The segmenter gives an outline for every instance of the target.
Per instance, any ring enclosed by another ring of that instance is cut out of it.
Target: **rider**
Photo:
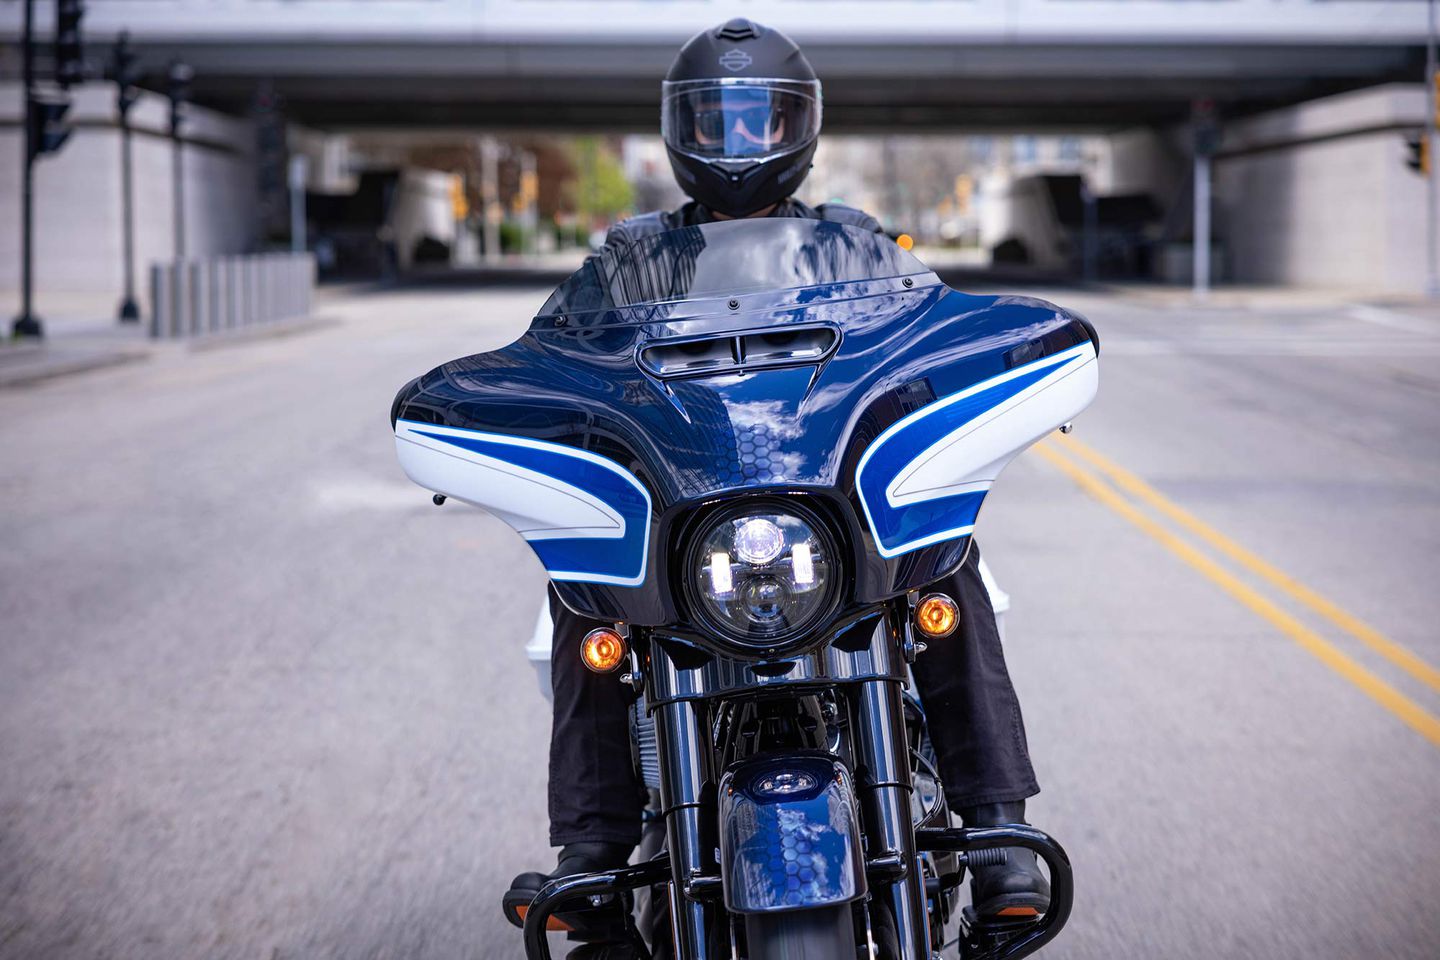
[[[646,236],[706,222],[753,217],[818,218],[880,233],[880,223],[860,210],[831,203],[812,208],[791,197],[809,170],[822,118],[820,83],[802,51],[782,32],[739,17],[695,36],[682,47],[663,83],[662,132],[675,176],[692,201],[675,211],[650,213],[617,223],[608,233],[606,247],[620,247]],[[646,794],[631,761],[628,687],[584,668],[578,650],[582,636],[602,624],[576,615],[563,606],[552,586],[554,708],[549,771],[550,841],[561,848],[555,871],[520,875],[504,899],[511,920],[551,878],[623,866],[639,841]],[[979,552],[973,543],[963,567],[932,587],[953,597],[962,609],[959,629],[946,640],[932,642],[912,666],[949,805],[971,827],[1024,821],[1025,799],[1040,791],[1030,762],[1019,705],[1006,668],[991,601],[978,571]],[[1031,917],[1048,906],[1049,888],[1030,851],[1011,849],[1006,863],[973,868],[972,901],[981,917]]]

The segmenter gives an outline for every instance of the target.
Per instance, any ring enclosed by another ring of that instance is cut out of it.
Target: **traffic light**
[[[1194,153],[1198,156],[1210,156],[1217,152],[1221,139],[1221,132],[1215,102],[1209,98],[1196,99],[1192,104],[1192,133]]]
[[[178,136],[181,119],[181,106],[190,99],[194,71],[192,67],[178,59],[172,61],[168,67],[166,94],[171,104],[171,136]]]
[[[30,148],[30,160],[42,155],[59,151],[73,131],[63,121],[71,106],[68,97],[44,97],[36,96],[28,103],[27,118],[31,125]]]
[[[450,186],[449,190],[452,218],[456,221],[464,221],[469,215],[470,211],[468,199],[463,178],[457,174],[452,174],[450,178]]]
[[[1407,164],[1412,171],[1428,175],[1430,169],[1429,160],[1429,138],[1422,132],[1421,134],[1409,136],[1406,141],[1407,151]]]
[[[139,97],[138,83],[141,76],[138,56],[130,46],[128,32],[121,34],[113,49],[109,73],[109,78],[117,85],[117,108],[122,115],[127,113]]]
[[[63,89],[81,83],[84,77],[83,48],[81,34],[81,23],[84,13],[84,3],[80,0],[56,0],[56,26],[54,38],[54,56],[56,81]]]

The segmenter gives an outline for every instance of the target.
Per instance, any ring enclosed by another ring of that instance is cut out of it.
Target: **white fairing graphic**
[[[1094,343],[1087,342],[1057,354],[1020,366],[920,408],[887,428],[867,447],[856,468],[857,489],[878,552],[888,559],[929,545],[970,535],[986,493],[1006,464],[1036,440],[1076,416],[1094,399],[1098,384],[1098,364]]]
[[[1087,343],[1068,352],[1052,374],[998,404],[934,443],[901,471],[886,489],[887,501],[895,507],[976,490],[987,490],[1007,464],[1030,445],[1079,414],[1092,402],[1098,390],[1098,363],[1093,345]],[[962,396],[975,394],[1004,382],[1008,373],[963,392]]]
[[[550,475],[440,441],[426,434],[468,437],[476,432],[400,420],[396,425],[397,456],[408,477],[422,487],[480,507],[493,514],[530,540],[550,538],[624,538],[625,521],[611,506],[586,491]],[[516,438],[487,435],[487,440],[520,445],[551,446]]]

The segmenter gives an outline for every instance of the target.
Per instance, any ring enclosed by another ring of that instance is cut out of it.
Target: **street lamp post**
[[[1193,296],[1197,301],[1206,299],[1210,293],[1211,270],[1211,159],[1219,144],[1220,130],[1213,101],[1201,99],[1192,104],[1192,128],[1194,164],[1193,185],[1192,276]]]
[[[186,256],[184,195],[183,184],[183,143],[179,132],[183,121],[182,106],[189,98],[193,69],[182,61],[174,60],[170,65],[167,76],[167,93],[170,103],[170,133],[172,141],[173,210],[174,216],[174,258],[176,262],[182,261]]]
[[[33,257],[32,253],[33,219],[33,163],[36,153],[34,70],[34,0],[25,0],[23,34],[23,76],[25,124],[24,137],[24,160],[22,178],[22,246],[21,269],[22,302],[20,312],[13,322],[12,333],[15,337],[43,337],[43,328],[39,318],[33,314]]]
[[[134,276],[132,134],[129,118],[130,111],[139,96],[135,85],[138,79],[137,57],[130,47],[128,33],[121,33],[113,52],[112,77],[117,87],[116,101],[121,131],[122,201],[122,237],[124,284],[124,298],[119,308],[118,318],[121,323],[136,323],[141,318],[135,297]]]
[[[1440,298],[1440,227],[1437,223],[1437,195],[1440,191],[1436,181],[1440,174],[1437,152],[1440,147],[1440,131],[1436,131],[1440,116],[1440,78],[1437,74],[1437,0],[1427,0],[1428,16],[1426,50],[1426,71],[1428,114],[1425,131],[1428,168],[1425,172],[1427,189],[1426,202],[1427,242],[1426,295],[1433,299]]]
[[[42,96],[36,88],[34,24],[34,0],[25,0],[22,47],[24,111],[21,238],[21,270],[22,306],[12,325],[12,336],[42,338],[44,326],[33,311],[33,165],[40,156],[59,151],[73,131],[62,122],[71,107],[66,94]],[[54,79],[63,91],[84,80],[84,66],[80,27],[85,7],[81,0],[57,0],[54,42]]]
[[[500,262],[500,223],[503,216],[499,196],[498,172],[500,148],[493,136],[487,135],[480,139],[481,175],[481,185],[483,228],[484,260],[491,265]]]

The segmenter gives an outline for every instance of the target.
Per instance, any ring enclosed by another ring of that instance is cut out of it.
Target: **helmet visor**
[[[794,150],[813,139],[819,133],[821,113],[820,82],[744,78],[670,82],[663,83],[662,135],[671,149],[702,159],[757,160]]]

